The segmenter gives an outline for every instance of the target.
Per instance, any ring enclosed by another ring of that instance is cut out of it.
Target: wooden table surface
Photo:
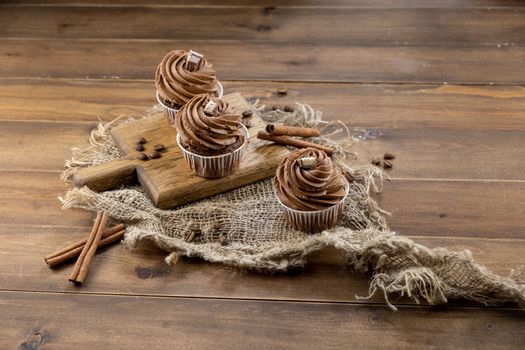
[[[164,264],[165,253],[152,247],[131,252],[119,244],[96,256],[85,286],[78,289],[66,281],[72,264],[50,271],[42,257],[68,242],[85,237],[92,222],[90,213],[61,209],[57,198],[68,188],[58,178],[71,147],[87,145],[87,137],[99,118],[108,121],[123,113],[136,116],[155,103],[153,78],[156,65],[168,50],[178,48],[193,49],[205,54],[214,64],[226,91],[237,91],[272,105],[303,101],[323,111],[325,119],[341,119],[351,126],[382,131],[380,138],[358,143],[355,148],[362,160],[389,150],[397,154],[392,180],[377,200],[393,214],[389,222],[394,230],[430,247],[444,246],[455,250],[470,249],[476,259],[494,271],[507,275],[513,267],[525,267],[525,2],[518,0],[333,0],[329,1],[291,0],[219,1],[159,0],[156,5],[144,0],[4,0],[0,5],[0,209],[0,349],[296,349],[399,348],[522,349],[525,345],[525,312],[516,307],[485,308],[461,300],[444,307],[426,307],[399,298],[397,314],[384,307],[382,296],[357,301],[354,295],[366,295],[368,277],[345,269],[342,258],[330,250],[316,255],[304,270],[275,276],[259,275],[183,258],[174,268]],[[289,96],[278,97],[274,91],[284,86]]]

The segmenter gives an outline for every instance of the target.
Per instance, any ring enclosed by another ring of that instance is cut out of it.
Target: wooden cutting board
[[[265,123],[257,116],[250,117],[252,125],[249,129],[250,136],[245,155],[239,169],[233,174],[227,177],[218,179],[207,179],[193,175],[182,154],[176,142],[176,130],[170,127],[164,115],[159,114],[155,116],[120,125],[111,129],[111,134],[124,157],[104,164],[80,169],[74,176],[75,184],[80,187],[86,186],[95,191],[103,191],[111,189],[138,181],[145,189],[152,201],[158,208],[165,209],[171,208],[230,190],[274,176],[278,163],[288,152],[285,147],[269,143],[256,137],[258,131],[264,129]],[[144,153],[149,154],[153,149],[153,145],[162,144],[166,146],[166,151],[162,152],[161,158],[143,161],[136,158],[139,152],[135,150],[135,143],[141,136],[147,140]],[[241,113],[251,108],[244,98],[237,92],[223,97]]]

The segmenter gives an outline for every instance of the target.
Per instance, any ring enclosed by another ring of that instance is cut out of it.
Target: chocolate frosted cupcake
[[[274,181],[277,199],[283,205],[285,218],[297,230],[313,233],[335,226],[342,214],[345,200],[350,186],[338,167],[334,166],[329,156],[323,151],[312,148],[306,148],[291,153],[281,161],[277,169]]]
[[[168,118],[173,127],[175,112],[194,96],[200,94],[207,94],[213,97],[222,97],[222,85],[217,81],[213,65],[207,62],[203,55],[193,51],[173,50],[164,57],[158,66],[155,75],[155,85],[157,89],[157,98],[159,102],[163,107]]]
[[[241,122],[242,116],[236,112],[228,103],[218,98],[211,98],[205,93],[194,97],[190,100],[177,112],[175,120],[177,132],[177,142],[182,151],[187,162],[195,174],[204,177],[216,178],[230,175],[239,167],[249,135],[247,130]]]

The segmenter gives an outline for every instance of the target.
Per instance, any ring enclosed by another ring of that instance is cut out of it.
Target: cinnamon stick
[[[46,263],[49,267],[53,267],[73,258],[78,257],[86,243],[88,239],[83,239],[72,244],[44,257]],[[119,240],[124,236],[125,231],[125,227],[123,224],[119,224],[113,227],[105,229],[102,234],[101,240],[98,246],[100,248],[108,245]]]
[[[316,137],[320,135],[320,130],[316,128],[300,127],[289,126],[285,125],[273,124],[268,124],[265,129],[267,133],[271,135],[280,136],[294,136],[307,137],[305,138],[312,137]]]
[[[283,145],[292,146],[300,148],[305,148],[310,147],[318,149],[323,151],[327,153],[330,157],[334,151],[332,148],[314,143],[286,136],[280,136],[272,135],[265,131],[260,130],[256,136],[260,139],[271,141]]]
[[[94,225],[86,243],[83,248],[76,262],[72,272],[68,280],[72,282],[76,285],[82,285],[84,282],[94,255],[101,240],[102,233],[107,223],[108,219],[107,213],[98,212]]]

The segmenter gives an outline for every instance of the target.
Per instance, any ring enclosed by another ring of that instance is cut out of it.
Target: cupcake
[[[312,148],[307,148],[295,151],[291,153],[281,161],[277,169],[274,181],[276,196],[284,210],[284,215],[289,224],[297,230],[313,233],[335,226],[343,213],[344,202],[349,190],[349,184],[338,167],[334,166],[329,156],[323,151]]]
[[[155,84],[157,91],[157,99],[163,108],[168,119],[171,125],[174,126],[174,118],[176,111],[194,96],[200,94],[207,94],[213,97],[222,97],[222,85],[217,81],[214,68],[201,54],[193,51],[173,50],[164,56],[157,68],[155,75]]]
[[[177,142],[188,164],[194,173],[199,176],[211,178],[225,177],[233,173],[239,167],[249,135],[247,129],[241,122],[242,116],[238,113],[226,102],[218,98],[211,98],[206,94],[193,96],[177,113],[175,120],[177,132]]]

